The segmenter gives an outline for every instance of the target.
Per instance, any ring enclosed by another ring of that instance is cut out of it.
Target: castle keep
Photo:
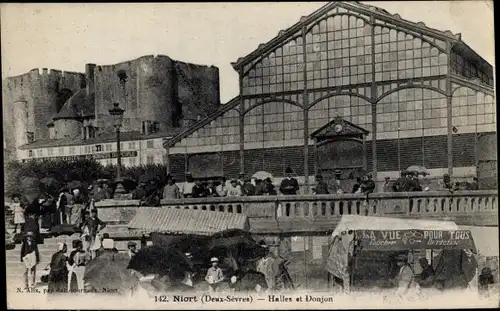
[[[119,103],[121,108],[125,110],[122,129],[126,138],[128,133],[137,138],[146,135],[162,133],[166,135],[207,116],[211,111],[219,109],[220,101],[218,68],[185,63],[173,60],[166,56],[150,56],[112,65],[86,64],[85,73],[67,72],[44,69],[40,72],[35,69],[23,75],[8,78],[3,81],[4,132],[7,151],[53,147],[78,142],[82,144],[101,138],[106,138],[112,131],[109,110],[114,102]]]

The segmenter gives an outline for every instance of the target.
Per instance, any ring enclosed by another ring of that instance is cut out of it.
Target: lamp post
[[[117,160],[116,183],[115,196],[125,193],[122,183],[121,176],[121,159],[120,136],[120,129],[122,125],[124,110],[119,107],[119,103],[114,103],[113,108],[109,110],[109,112],[113,119],[113,125],[115,129],[116,133],[117,143]]]
[[[398,169],[401,173],[401,160],[400,151],[401,153],[400,146],[400,127],[398,127],[397,132],[397,142],[398,164]]]

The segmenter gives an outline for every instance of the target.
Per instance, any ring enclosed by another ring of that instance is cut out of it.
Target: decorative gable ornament
[[[311,137],[318,142],[328,139],[342,137],[349,137],[354,138],[361,139],[369,133],[368,131],[346,120],[339,116],[336,117],[336,118],[325,125],[311,134]]]

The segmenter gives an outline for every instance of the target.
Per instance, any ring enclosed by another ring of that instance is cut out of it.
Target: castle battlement
[[[84,73],[77,72],[71,71],[64,71],[56,69],[40,68],[34,68],[28,72],[20,75],[8,77],[4,78],[4,82],[7,87],[14,88],[18,88],[25,84],[29,84],[39,82],[41,82],[43,77],[58,78],[79,76],[83,77]]]

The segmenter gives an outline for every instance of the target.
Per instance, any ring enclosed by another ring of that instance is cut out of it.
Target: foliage
[[[58,159],[51,159],[42,161],[32,160],[24,162],[13,161],[5,163],[4,170],[4,190],[7,195],[20,190],[19,187],[21,179],[25,177],[35,177],[39,179],[46,177],[52,177],[63,185],[75,180],[90,184],[94,182],[98,179],[104,179],[113,180],[116,176],[116,165],[110,165],[104,166],[93,159],[64,160]],[[165,166],[161,164],[149,164],[131,167],[122,167],[122,177],[131,179],[137,182],[142,176],[146,176],[150,179],[156,178],[163,184],[166,180],[167,171]]]

